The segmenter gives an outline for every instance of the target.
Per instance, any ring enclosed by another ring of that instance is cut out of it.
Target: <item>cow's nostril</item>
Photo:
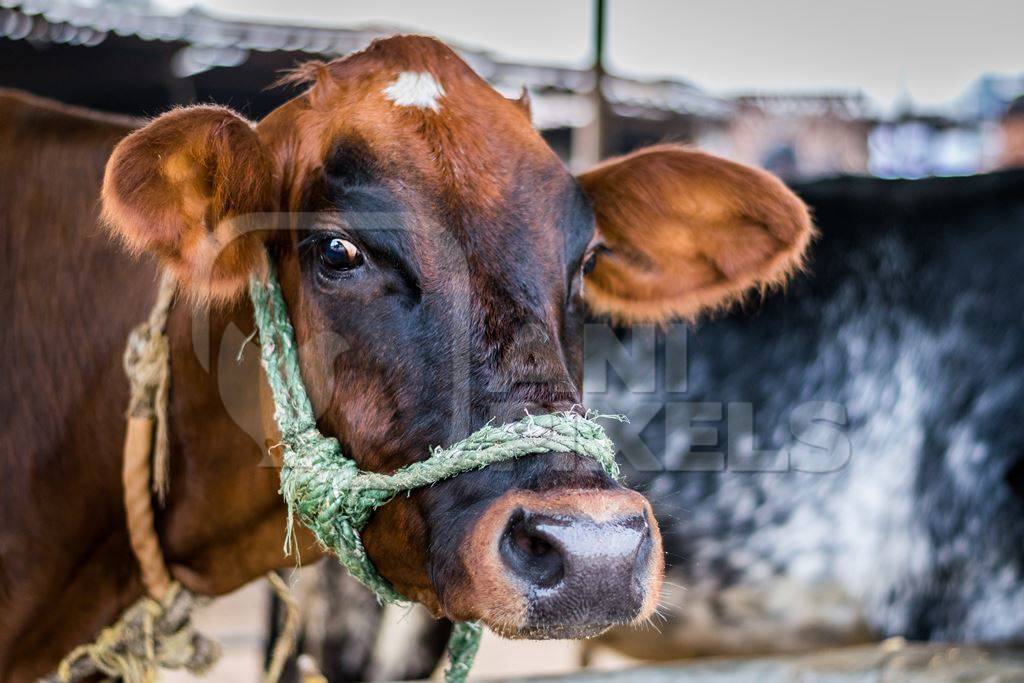
[[[549,588],[558,584],[563,578],[565,571],[562,553],[556,541],[536,526],[530,516],[521,509],[517,509],[511,516],[506,532],[501,541],[501,553],[504,562],[515,575],[532,586],[543,588]]]

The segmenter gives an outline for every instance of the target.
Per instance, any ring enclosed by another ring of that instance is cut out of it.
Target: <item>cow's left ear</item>
[[[661,322],[676,318],[691,319],[740,299],[748,290],[782,283],[800,265],[814,231],[807,207],[791,190],[769,173],[680,146],[664,145],[644,149],[603,163],[577,178],[594,207],[598,242],[603,246],[585,283],[584,296],[591,309],[621,322]]]
[[[210,303],[223,303],[243,293],[250,274],[264,261],[264,228],[271,217],[274,196],[271,157],[259,139],[253,124],[226,108],[211,106],[197,106],[178,109],[163,115],[118,143],[106,166],[102,195],[105,224],[132,252],[151,252],[176,279],[183,291],[195,300]]]

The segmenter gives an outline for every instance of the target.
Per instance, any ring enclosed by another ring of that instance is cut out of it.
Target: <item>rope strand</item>
[[[124,369],[131,385],[123,465],[124,505],[132,550],[139,564],[146,594],[126,610],[115,624],[103,630],[94,642],[77,647],[60,662],[57,671],[42,679],[47,683],[71,683],[102,676],[131,683],[153,683],[159,668],[184,668],[196,675],[204,674],[218,660],[220,646],[195,629],[190,616],[197,605],[205,601],[171,579],[153,523],[153,495],[163,504],[168,482],[169,451],[167,421],[170,375],[170,350],[165,328],[176,288],[173,279],[166,273],[162,276],[156,300],[146,321],[131,331],[124,355]],[[286,658],[295,644],[298,627],[298,607],[283,581],[272,572],[267,579],[287,608],[285,624],[263,682],[274,683],[280,675]]]

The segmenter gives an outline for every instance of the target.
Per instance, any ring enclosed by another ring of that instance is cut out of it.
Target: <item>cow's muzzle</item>
[[[501,636],[517,638],[580,638],[595,635],[615,624],[640,621],[649,617],[656,606],[664,568],[660,533],[647,501],[635,492],[620,488],[577,490],[554,489],[545,492],[511,491],[496,500],[472,529],[460,552],[467,572],[466,584],[447,602],[447,610],[452,617],[481,619]]]

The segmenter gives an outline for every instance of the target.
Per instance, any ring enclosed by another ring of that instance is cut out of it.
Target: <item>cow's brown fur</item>
[[[800,266],[813,230],[806,206],[773,175],[694,150],[682,150],[676,145],[650,147],[602,164],[580,175],[580,184],[591,199],[600,237],[611,251],[587,281],[588,306],[623,322],[657,322],[673,317],[696,318],[699,314],[734,303],[753,287],[765,288],[781,284]]]
[[[230,111],[219,107],[181,108],[162,117],[160,127],[147,129],[146,135],[131,135],[118,146],[108,164],[103,193],[104,222],[111,226],[145,226],[145,230],[117,230],[113,231],[134,254],[153,253],[179,281],[190,283],[189,293],[213,305],[232,298],[245,289],[249,274],[263,258],[264,246],[258,232],[242,232],[245,223],[238,216],[270,212],[276,203],[271,163],[252,126]],[[158,160],[156,169],[142,160]]]
[[[573,295],[560,215],[573,180],[528,122],[528,108],[500,97],[444,46],[427,38],[405,37],[382,41],[344,60],[307,68],[311,88],[254,126],[227,110],[210,106],[176,110],[134,132],[135,122],[76,111],[12,93],[0,95],[0,173],[6,180],[0,201],[9,325],[4,327],[4,439],[0,462],[0,680],[26,681],[47,671],[72,647],[88,640],[142,592],[125,531],[118,471],[127,389],[119,361],[128,330],[145,316],[154,294],[155,270],[119,256],[97,224],[102,169],[119,139],[103,187],[105,215],[112,232],[133,250],[151,253],[178,277],[183,292],[168,321],[172,355],[170,496],[157,521],[161,543],[174,576],[196,592],[221,595],[290,560],[281,555],[285,518],[274,467],[260,467],[264,451],[236,422],[222,400],[219,365],[237,350],[219,348],[233,325],[244,334],[253,328],[243,286],[269,245],[278,255],[282,282],[302,349],[303,373],[325,431],[336,435],[365,469],[388,470],[425,454],[425,446],[461,437],[488,419],[474,402],[468,412],[440,405],[431,421],[409,421],[423,406],[423,388],[396,386],[394,374],[369,357],[350,366],[334,358],[331,316],[304,290],[294,232],[274,233],[249,220],[249,214],[318,210],[326,164],[340,139],[371,156],[383,183],[422,230],[410,232],[424,296],[469,304],[465,328],[448,330],[478,345],[482,380],[507,388],[508,414],[565,408],[578,400],[582,348],[562,305]],[[579,179],[597,210],[599,239],[613,249],[587,282],[597,309],[626,320],[693,314],[753,284],[774,282],[797,263],[810,231],[804,207],[769,176],[674,147],[600,167]],[[449,606],[467,616],[476,601],[467,582],[444,589],[428,571],[430,514],[456,482],[396,499],[374,515],[363,537],[372,560],[397,588],[441,614]],[[573,457],[535,498],[548,506],[571,500],[574,513],[601,516],[604,491],[590,464]],[[394,106],[380,93],[397,71],[428,70],[445,83],[444,116]],[[465,254],[464,283],[453,277],[437,241],[452,237]],[[691,293],[680,289],[665,255],[682,258]],[[531,324],[547,335],[540,347],[518,342],[517,333]],[[254,390],[240,393],[267,422],[267,402]],[[307,533],[297,531],[305,563],[320,555]],[[471,489],[487,479],[478,472],[455,479]],[[194,311],[206,312],[210,330],[194,325]],[[626,223],[643,230],[648,219],[653,227],[630,240]],[[564,389],[538,389],[530,373]],[[526,261],[505,245],[528,244]],[[632,297],[615,279],[639,288]],[[660,578],[659,556],[649,569]]]
[[[11,320],[4,328],[4,426],[0,511],[0,681],[31,680],[52,668],[62,655],[89,639],[142,593],[126,533],[120,482],[120,453],[128,391],[120,361],[128,331],[146,316],[156,289],[153,265],[125,259],[98,226],[98,198],[103,169],[112,148],[136,123],[130,120],[87,113],[16,93],[0,93],[0,168],[6,179],[0,210],[5,234],[3,242],[5,309]],[[280,551],[285,521],[274,468],[260,467],[261,451],[224,411],[214,385],[217,374],[201,368],[194,354],[189,306],[175,306],[169,326],[172,343],[172,458],[170,498],[159,522],[161,541],[174,576],[202,594],[221,594],[241,586],[267,570],[287,564]],[[237,309],[214,316],[214,328],[245,317]],[[319,555],[305,533],[301,545],[307,562]]]

